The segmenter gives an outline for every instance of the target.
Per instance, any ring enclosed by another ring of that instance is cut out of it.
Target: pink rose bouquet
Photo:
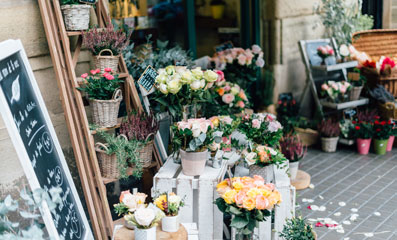
[[[334,55],[334,50],[331,46],[327,45],[323,46],[321,46],[317,48],[317,53],[323,60],[328,57]]]
[[[276,190],[274,185],[270,183],[267,185],[262,177],[255,175],[253,178],[249,177],[237,177],[224,180],[217,185],[217,191],[221,197],[217,198],[215,202],[220,211],[227,215],[232,215],[232,220],[230,226],[236,228],[237,232],[242,238],[247,237],[251,239],[254,229],[258,224],[258,222],[266,221],[266,218],[271,215],[271,210],[277,205],[281,203],[281,196],[280,192]]]

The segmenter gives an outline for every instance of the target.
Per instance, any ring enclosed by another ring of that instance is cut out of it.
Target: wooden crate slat
[[[183,198],[184,196],[185,200],[185,205],[180,211],[180,216],[181,222],[193,222],[193,207],[194,209],[193,202],[193,189],[192,180],[190,179],[177,179],[176,182],[176,191],[177,195]]]
[[[200,179],[199,183],[198,196],[198,219],[199,239],[213,239],[214,217],[208,217],[208,213],[213,212],[213,207],[214,195],[213,193],[214,183],[210,180],[205,179],[205,180]]]

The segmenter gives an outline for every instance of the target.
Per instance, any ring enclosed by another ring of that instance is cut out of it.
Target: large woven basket
[[[353,46],[358,50],[364,52],[368,54],[372,57],[378,58],[382,56],[392,56],[397,57],[397,29],[380,29],[378,30],[370,30],[357,32],[353,34],[352,41]],[[385,76],[377,74],[372,73],[364,69],[363,74],[367,79],[369,87],[372,87],[378,84],[383,86],[397,98],[397,72],[392,73],[391,75]]]
[[[104,73],[105,68],[111,68],[113,72],[117,72],[118,68],[119,56],[114,56],[111,50],[109,49],[102,49],[96,57],[95,55],[95,68],[101,70],[101,73]],[[103,56],[103,52],[104,53],[107,52],[111,54],[109,55],[107,55]]]
[[[63,14],[66,30],[71,31],[77,31],[86,30],[89,28],[90,12],[91,7],[90,5],[82,4],[75,4],[73,5],[62,5],[61,8]]]
[[[91,99],[90,102],[92,109],[93,120],[94,124],[101,128],[104,127],[112,127],[118,124],[117,119],[119,111],[120,103],[122,99],[122,94],[120,89],[117,89],[114,93],[112,99],[110,100],[101,100]]]
[[[143,168],[146,168],[150,166],[152,161],[152,156],[153,152],[154,142],[155,141],[151,140],[142,148],[139,151],[141,162]]]
[[[97,155],[99,165],[102,177],[106,178],[110,178],[114,179],[115,178],[119,178],[120,174],[120,172],[117,165],[117,161],[116,154],[109,155],[106,153],[108,149],[106,144],[100,143],[99,142],[95,144],[95,148]]]
[[[382,117],[382,118],[387,119],[397,119],[397,110],[396,103],[390,102],[388,102],[384,104],[379,103],[379,112]]]
[[[316,144],[318,141],[319,135],[318,131],[309,128],[305,129],[296,127],[294,129],[303,143],[304,145],[309,146]]]

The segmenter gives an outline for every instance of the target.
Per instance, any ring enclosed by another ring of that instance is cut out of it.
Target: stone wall
[[[21,39],[38,83],[60,143],[67,157],[69,162],[73,162],[73,154],[71,154],[71,145],[61,103],[56,79],[48,47],[37,0],[2,0],[0,3],[0,42],[9,39]],[[0,200],[8,193],[15,194],[21,183],[25,182],[25,176],[3,121],[0,116],[0,167],[1,171],[0,178]],[[89,54],[84,51],[79,60],[78,72],[89,69]],[[76,173],[74,168],[71,174]]]

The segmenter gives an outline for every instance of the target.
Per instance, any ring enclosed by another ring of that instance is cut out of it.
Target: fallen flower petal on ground
[[[346,206],[346,203],[344,202],[339,202],[339,204],[338,202],[339,206],[344,207],[342,206]]]
[[[335,214],[334,212],[334,216],[341,216],[341,212],[336,212]]]

